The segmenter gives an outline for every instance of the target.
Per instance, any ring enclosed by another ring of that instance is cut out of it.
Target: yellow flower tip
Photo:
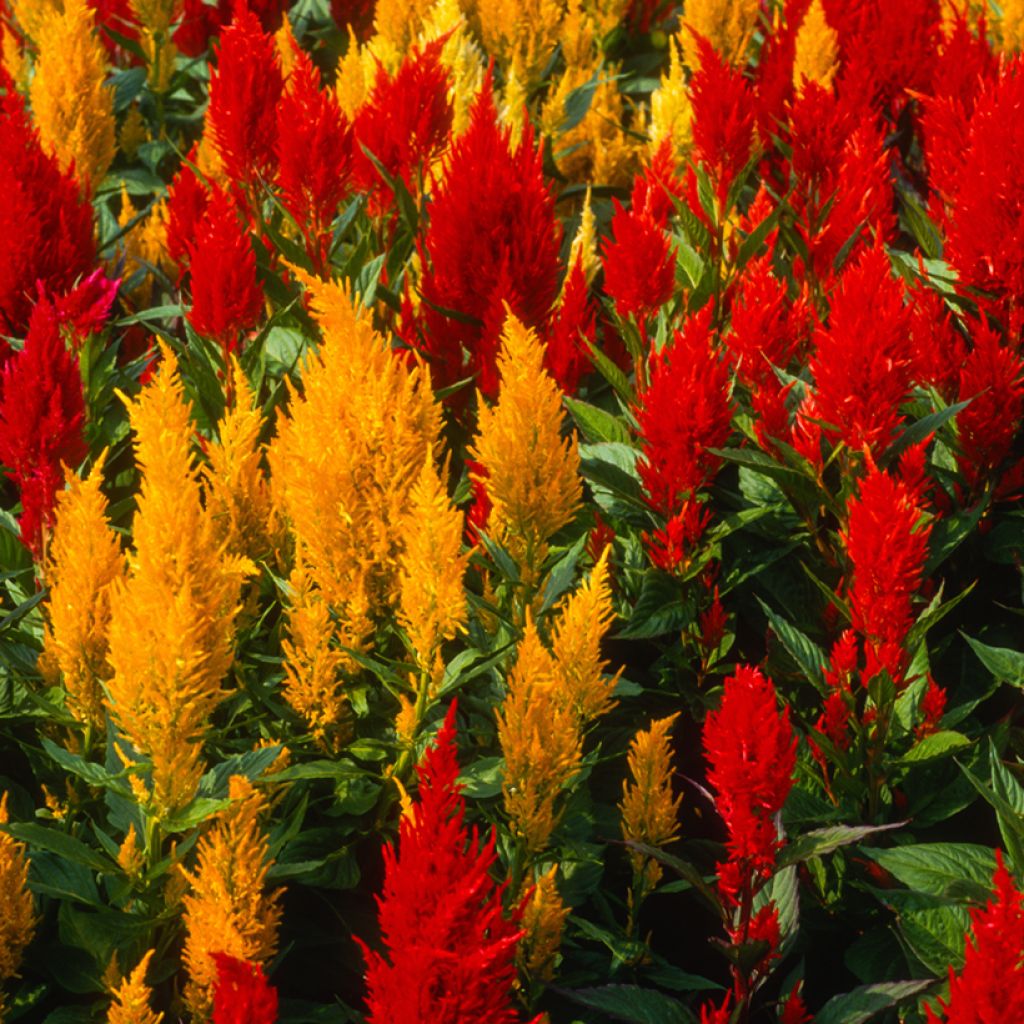
[[[152,992],[144,979],[155,951],[150,949],[132,972],[112,993],[113,1000],[107,1014],[107,1024],[160,1024],[164,1019],[164,1014],[154,1012],[151,1007]]]
[[[520,965],[530,977],[542,981],[549,981],[553,976],[566,918],[571,910],[563,902],[558,890],[556,879],[558,865],[552,865],[550,869],[538,878],[524,910],[521,923],[524,934],[517,951]]]
[[[800,89],[805,82],[813,82],[830,89],[837,71],[839,46],[838,34],[828,23],[821,0],[813,0],[801,24],[796,36],[793,75],[794,88]]]
[[[596,219],[591,198],[591,186],[588,185],[583,204],[579,226],[571,244],[567,265],[570,269],[576,265],[577,261],[581,261],[585,279],[588,285],[592,283],[600,266],[600,257],[598,252]]]
[[[33,899],[27,884],[29,864],[25,844],[17,841],[5,831],[0,831],[0,907],[3,911],[0,915],[0,983],[17,976],[24,949],[31,940],[35,930],[36,922]],[[0,826],[9,823],[8,795],[6,791],[0,799]]]
[[[760,0],[688,0],[685,7],[679,34],[687,66],[694,71],[699,68],[699,52],[693,31],[708,39],[718,54],[731,64],[736,65],[743,59],[757,23],[760,7]]]
[[[144,864],[143,852],[138,845],[138,837],[133,822],[129,827],[128,832],[118,851],[117,862],[126,875],[133,877],[139,874]]]

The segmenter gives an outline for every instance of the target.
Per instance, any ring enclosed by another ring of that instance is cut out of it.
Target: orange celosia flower
[[[173,353],[164,345],[159,370],[137,400],[129,402],[130,419],[136,434],[136,457],[144,475],[133,530],[135,549],[129,558],[130,576],[112,586],[109,661],[114,673],[108,684],[108,707],[125,740],[152,764],[152,805],[157,814],[166,815],[190,802],[202,774],[201,739],[208,717],[225,694],[220,685],[233,660],[234,623],[242,582],[252,564],[228,554],[217,541],[215,520],[202,508],[198,475],[191,451],[193,428]]]
[[[186,934],[183,958],[190,977],[183,992],[186,1005],[198,1019],[205,1019],[211,1009],[218,973],[213,953],[221,953],[253,963],[265,963],[276,951],[280,913],[280,890],[266,891],[266,877],[269,866],[268,843],[259,823],[268,808],[265,797],[243,776],[232,776],[229,785],[230,807],[221,813],[213,828],[199,840],[195,870],[181,870],[191,889],[182,899]]]
[[[565,921],[571,909],[564,904],[558,891],[556,879],[557,865],[553,866],[536,880],[532,894],[524,907],[521,923],[524,933],[517,950],[517,959],[522,969],[532,978],[542,981],[549,981],[553,977],[556,958],[561,944]]]
[[[151,948],[143,957],[137,966],[112,994],[114,1000],[108,1011],[106,1024],[160,1024],[165,1019],[162,1012],[154,1012],[151,1007],[152,992],[144,979],[154,952]]]
[[[562,811],[555,806],[561,791],[580,769],[581,741],[576,714],[560,696],[556,662],[542,644],[533,621],[528,614],[523,638],[519,645],[517,661],[509,677],[507,694],[497,714],[498,737],[505,760],[503,791],[505,810],[511,820],[513,832],[522,839],[531,855],[544,849]]]
[[[794,87],[799,88],[805,80],[815,82],[826,88],[830,88],[838,68],[839,44],[838,34],[828,23],[821,0],[812,0],[796,35],[793,74]]]
[[[93,11],[85,0],[67,0],[62,6],[42,13],[34,40],[39,52],[29,92],[34,119],[44,148],[56,156],[63,171],[73,168],[84,191],[94,192],[105,175],[116,153],[116,125],[113,110],[114,92],[106,83],[106,55],[93,27]]]
[[[757,23],[760,7],[760,0],[691,0],[685,6],[679,34],[687,65],[692,70],[697,71],[701,65],[700,53],[695,33],[707,39],[721,57],[730,64],[738,64],[744,55]]]
[[[25,845],[15,840],[5,831],[0,830],[0,905],[3,909],[0,919],[0,986],[7,980],[16,977],[24,949],[32,939],[36,924],[33,898],[27,887],[28,863]],[[6,791],[0,801],[0,826],[9,822],[7,806],[8,795]],[[2,997],[0,997],[0,1017],[3,1011]]]
[[[544,559],[548,540],[572,520],[583,496],[575,438],[563,441],[561,434],[562,413],[560,393],[552,377],[543,369],[544,347],[535,334],[509,313],[506,319],[498,365],[501,381],[498,402],[492,407],[480,403],[478,434],[470,457],[482,466],[476,478],[483,481],[492,505],[489,522],[497,539],[506,544],[527,573],[536,571]]]
[[[102,493],[103,459],[99,459],[86,479],[71,477],[69,489],[58,495],[55,527],[50,545],[47,575],[51,585],[44,636],[44,663],[58,672],[65,688],[67,708],[79,722],[91,724],[96,730],[104,731],[103,684],[112,674],[107,658],[111,584],[125,575],[125,560],[118,537],[106,519],[107,502]]]

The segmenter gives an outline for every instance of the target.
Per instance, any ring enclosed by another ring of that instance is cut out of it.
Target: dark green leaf
[[[918,995],[935,983],[930,980],[915,980],[866,985],[830,999],[815,1016],[815,1024],[862,1024],[881,1011],[897,1005]]]
[[[633,985],[610,985],[602,987],[571,991],[559,989],[560,994],[584,1006],[604,1013],[618,1020],[636,1024],[691,1024],[695,1019],[693,1015],[683,1004],[660,992]]]

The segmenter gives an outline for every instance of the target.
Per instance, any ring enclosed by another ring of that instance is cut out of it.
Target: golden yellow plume
[[[1002,15],[997,24],[997,32],[1000,44],[1000,48],[1003,53],[1011,53],[1021,50],[1024,45],[1024,0],[1004,0],[1001,4]]]
[[[55,156],[63,170],[73,167],[83,191],[95,191],[112,163],[116,150],[116,127],[113,109],[114,93],[106,84],[106,55],[93,27],[94,15],[86,0],[66,0],[62,10],[47,10],[41,14],[35,39],[39,53],[29,91],[34,121],[44,148]]]
[[[372,63],[365,59],[367,52],[361,48],[353,29],[349,25],[348,34],[348,46],[338,65],[335,87],[335,94],[344,115],[351,121],[366,100],[372,87],[375,72]]]
[[[743,59],[757,23],[761,0],[687,0],[677,37],[682,46],[686,61],[691,70],[697,70],[699,66],[698,47],[691,30],[708,39],[719,55],[731,64],[736,65]]]
[[[493,56],[506,68],[516,60],[529,89],[539,81],[539,77],[561,37],[564,7],[560,0],[476,0],[465,7],[470,23],[481,39],[485,52]]]
[[[458,0],[435,0],[424,16],[419,42],[421,46],[446,35],[446,40],[442,48],[440,60],[449,73],[451,83],[449,93],[453,107],[452,139],[458,138],[468,126],[470,110],[482,84],[486,62],[483,53],[469,30],[467,21]]]
[[[42,23],[45,17],[52,13],[60,13],[63,7],[63,0],[8,0],[8,5],[23,34],[38,43]]]
[[[652,156],[667,140],[670,144],[677,164],[685,161],[692,145],[692,129],[693,113],[685,73],[681,38],[678,34],[669,41],[670,59],[668,70],[651,96],[651,119],[648,127],[649,151]]]
[[[58,670],[66,692],[66,706],[75,719],[105,733],[102,683],[109,679],[112,671],[107,659],[111,583],[124,577],[125,559],[117,536],[106,519],[107,503],[101,491],[104,458],[100,458],[84,481],[71,476],[68,489],[58,495],[55,527],[49,551],[47,577],[51,583],[43,642],[44,662]]]
[[[162,817],[186,805],[194,796],[204,768],[201,751],[202,735],[211,712],[225,696],[221,684],[233,661],[234,624],[243,578],[253,568],[247,561],[230,556],[217,541],[216,526],[201,504],[199,480],[192,453],[192,424],[173,353],[162,345],[160,368],[137,400],[128,402],[131,423],[136,435],[136,455],[143,477],[133,528],[135,551],[130,557],[130,575],[112,586],[108,658],[114,673],[108,684],[108,709],[127,742],[152,763],[151,799],[154,811]]]
[[[160,1024],[164,1019],[164,1013],[155,1013],[151,1007],[152,992],[144,979],[155,950],[149,950],[131,973],[112,994],[113,1001],[108,1011],[107,1024]]]
[[[608,574],[608,548],[604,548],[588,581],[568,598],[555,625],[552,648],[560,684],[560,699],[567,703],[583,725],[601,716],[614,707],[613,693],[618,681],[618,674],[610,678],[603,677],[609,663],[601,658],[600,647],[603,637],[614,618]]]
[[[592,283],[601,264],[600,257],[598,252],[596,220],[591,199],[591,189],[588,185],[581,213],[580,224],[571,244],[567,265],[570,269],[575,266],[577,259],[581,259],[585,278],[588,285]]]
[[[484,467],[483,481],[493,505],[490,522],[497,539],[505,544],[529,576],[538,568],[546,555],[548,539],[572,520],[583,497],[576,440],[561,440],[562,395],[553,378],[543,369],[544,347],[535,334],[509,313],[506,319],[498,362],[501,384],[497,404],[490,408],[481,400],[476,441],[470,456]]]
[[[653,847],[661,847],[672,841],[678,833],[678,813],[681,797],[672,798],[672,773],[669,737],[678,713],[652,722],[648,730],[640,730],[632,740],[627,762],[634,781],[624,783],[622,801],[620,805],[622,834],[626,840],[632,840]],[[630,851],[630,858],[634,868],[648,890],[656,885],[662,874],[661,865],[638,851]]]
[[[821,0],[813,0],[796,34],[793,79],[794,86],[799,89],[805,81],[814,82],[830,89],[838,68],[839,41],[837,32],[828,24]]]
[[[280,916],[280,890],[266,891],[267,874],[270,864],[268,843],[260,823],[268,807],[265,799],[244,776],[232,776],[228,792],[232,802],[198,844],[195,871],[181,870],[191,890],[183,897],[185,937],[183,958],[189,977],[184,990],[184,1002],[197,1020],[206,1020],[212,1005],[213,988],[217,974],[211,954],[219,952],[250,962],[264,963],[275,954]]]
[[[0,830],[0,947],[0,987],[6,981],[17,976],[23,952],[34,934],[36,923],[33,899],[27,885],[28,868],[29,864],[25,845]],[[0,799],[0,825],[8,824],[7,792]],[[0,1014],[2,1014],[2,997],[0,997]]]
[[[558,891],[556,879],[557,865],[552,865],[549,870],[537,878],[533,892],[524,910],[521,922],[524,935],[517,947],[517,956],[521,969],[532,978],[541,981],[550,981],[554,973],[555,961],[560,948],[565,921],[570,911],[569,907],[565,906]]]
[[[519,645],[517,660],[508,680],[508,692],[497,714],[498,737],[505,760],[503,791],[505,810],[511,820],[512,830],[523,841],[528,852],[535,855],[545,848],[563,810],[555,806],[561,791],[580,769],[581,742],[576,715],[559,696],[557,671],[554,659],[543,646],[531,617],[528,612],[524,635]]]

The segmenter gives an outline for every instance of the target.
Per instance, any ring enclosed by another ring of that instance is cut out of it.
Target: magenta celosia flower
[[[44,298],[35,307],[23,349],[8,360],[0,376],[0,461],[20,492],[22,507],[20,526],[23,541],[37,557],[42,553],[43,528],[52,524],[56,495],[64,481],[64,466],[75,468],[84,458],[87,451],[83,433],[85,414],[83,390],[77,358],[69,352],[61,336],[59,321],[51,305]]]
[[[188,319],[198,334],[217,340],[228,352],[238,348],[238,333],[255,325],[261,317],[264,309],[263,295],[256,276],[256,258],[247,231],[235,202],[229,193],[215,186],[208,206],[196,229],[196,238],[189,246],[193,305]]]
[[[518,1018],[511,995],[515,974],[515,947],[521,935],[516,914],[506,919],[502,909],[502,891],[488,874],[495,861],[494,832],[485,845],[464,820],[465,807],[458,782],[453,705],[436,740],[417,768],[419,796],[401,820],[397,846],[389,845],[384,849],[385,871],[383,893],[377,898],[384,956],[363,947],[367,962],[368,1020],[373,1024],[462,1024],[513,1024]]]
[[[727,898],[735,898],[736,892],[754,876],[768,877],[772,872],[778,844],[774,818],[784,804],[792,785],[797,741],[789,719],[789,706],[779,709],[774,685],[756,668],[740,665],[734,675],[725,679],[722,700],[718,710],[709,713],[704,723],[703,746],[709,768],[707,778],[716,795],[716,807],[727,828],[729,861],[720,867],[719,887]]]
[[[852,576],[847,595],[853,626],[865,640],[867,664],[864,675],[869,679],[881,669],[886,669],[898,687],[903,683],[907,660],[903,644],[913,622],[913,598],[920,585],[927,554],[931,523],[921,524],[920,496],[907,484],[872,465],[861,482],[858,495],[849,500],[847,526],[841,535],[851,564]]]
[[[448,151],[429,209],[429,223],[420,249],[424,267],[418,336],[406,339],[429,358],[434,386],[445,386],[475,372],[479,389],[492,399],[499,385],[496,364],[499,337],[506,317],[505,303],[526,326],[545,331],[557,297],[560,277],[559,245],[562,231],[554,213],[554,199],[544,176],[541,152],[535,147],[532,129],[527,126],[517,147],[512,147],[509,130],[499,126],[489,75],[472,107],[469,126]]]
[[[276,1024],[278,1010],[278,998],[276,989],[268,983],[264,975],[262,965],[242,960],[221,952],[213,952],[212,956],[217,970],[217,977],[214,988],[212,1024]]]
[[[837,430],[839,439],[853,450],[867,449],[880,454],[894,440],[903,422],[901,407],[910,392],[914,362],[914,352],[910,334],[910,313],[904,302],[904,285],[892,275],[888,256],[880,244],[864,252],[856,262],[843,273],[833,294],[827,322],[816,331],[817,350],[809,365],[815,380],[817,413],[824,422]]]
[[[1007,1024],[1024,1018],[1024,897],[1004,865],[1001,851],[996,850],[997,865],[993,880],[994,897],[986,906],[971,910],[972,934],[966,945],[963,966],[959,974],[949,967],[950,989],[948,1002],[939,1001],[940,1012],[926,1006],[928,1024]]]
[[[211,74],[207,118],[226,172],[233,182],[253,185],[262,180],[272,180],[276,161],[277,139],[277,105],[283,90],[282,72],[273,37],[263,32],[255,14],[244,4],[236,8],[232,22],[222,33],[217,53],[217,63]]]

